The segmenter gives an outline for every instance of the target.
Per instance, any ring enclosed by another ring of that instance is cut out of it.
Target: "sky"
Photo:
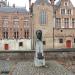
[[[10,6],[13,6],[11,5],[16,4],[14,5],[20,7],[18,6],[22,7],[25,7],[25,5],[28,10],[28,1],[30,0],[6,0],[8,1]],[[75,7],[75,0],[71,0],[72,3]],[[32,0],[32,2],[35,2],[35,0]],[[59,0],[55,0],[57,1]]]

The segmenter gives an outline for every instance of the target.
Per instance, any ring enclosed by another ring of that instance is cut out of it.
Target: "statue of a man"
[[[36,48],[37,52],[36,50],[37,56],[38,59],[43,59],[43,50],[42,37],[42,32],[43,31],[39,30],[37,31],[36,32],[37,39],[36,42]]]
[[[36,65],[41,66],[45,65],[45,62],[43,52],[43,48],[42,35],[42,31],[41,30],[37,30],[36,33],[36,48],[35,46],[36,50],[36,54],[35,59],[36,57],[35,64]]]

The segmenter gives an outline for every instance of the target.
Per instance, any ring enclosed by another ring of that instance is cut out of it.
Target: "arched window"
[[[46,11],[41,11],[40,14],[40,23],[41,25],[45,25],[47,22],[47,16]]]

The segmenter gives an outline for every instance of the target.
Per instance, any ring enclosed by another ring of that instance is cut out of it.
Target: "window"
[[[61,9],[61,14],[64,15],[65,15],[65,9]]]
[[[27,38],[29,38],[29,30],[27,30]]]
[[[24,28],[29,27],[29,21],[28,20],[24,20]]]
[[[8,29],[7,28],[3,28],[3,37],[4,39],[8,39]]]
[[[3,17],[2,18],[2,23],[3,27],[8,27],[8,18],[9,17],[5,16]]]
[[[25,15],[24,20],[29,20],[29,18],[30,17],[26,16]]]
[[[71,15],[71,9],[68,9],[67,12],[68,15]]]
[[[67,3],[65,3],[65,6],[67,6]]]
[[[4,39],[8,39],[8,32],[3,32],[3,37]]]
[[[64,18],[64,28],[69,28],[69,18]]]
[[[59,39],[59,43],[63,43],[63,39]]]
[[[64,6],[68,6],[68,2],[64,2]]]
[[[25,29],[25,31],[24,35],[25,39],[29,39],[29,29]]]
[[[43,41],[43,45],[46,45],[46,41]]]
[[[75,18],[72,18],[72,28],[75,28]]]
[[[16,40],[19,36],[18,31],[15,31],[14,33],[14,37]]]
[[[62,32],[63,32],[63,30],[59,30]]]
[[[14,28],[18,28],[19,26],[19,19],[16,15],[13,19],[13,22]]]
[[[19,46],[23,46],[23,42],[19,42]]]
[[[75,42],[75,37],[74,39],[74,44]]]
[[[40,14],[40,23],[41,25],[45,25],[47,22],[47,15],[45,11],[41,11]]]
[[[9,44],[4,44],[4,46],[5,50],[9,50]]]
[[[24,28],[29,26],[29,17],[24,17]]]
[[[61,28],[61,18],[56,18],[56,22],[55,25],[56,23],[55,27],[57,28]]]
[[[5,75],[9,74],[9,71],[1,71],[1,74],[5,74]]]
[[[26,31],[25,29],[24,37],[26,38]]]

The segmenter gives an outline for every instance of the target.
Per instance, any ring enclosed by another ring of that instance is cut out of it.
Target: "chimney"
[[[15,4],[13,4],[14,9],[15,8]]]
[[[50,0],[52,6],[54,6],[54,1],[56,0]]]

